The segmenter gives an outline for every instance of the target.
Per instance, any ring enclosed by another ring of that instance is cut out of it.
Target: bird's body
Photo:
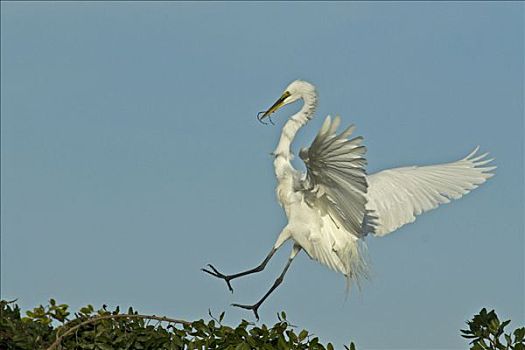
[[[287,240],[293,240],[293,248],[285,269],[269,291],[259,302],[253,305],[234,305],[254,311],[256,316],[258,307],[281,282],[292,261],[300,250],[304,250],[309,257],[346,276],[348,281],[356,281],[366,273],[366,260],[362,253],[364,237],[368,235],[383,236],[414,220],[417,215],[462,196],[484,182],[494,174],[489,172],[496,167],[484,166],[492,160],[486,158],[486,154],[476,156],[477,148],[465,158],[450,163],[419,167],[415,166],[384,170],[372,175],[366,175],[366,149],[362,144],[362,137],[348,138],[354,130],[353,125],[337,135],[340,118],[327,117],[311,146],[298,153],[305,163],[308,172],[302,173],[294,168],[291,162],[292,158],[291,144],[297,132],[313,117],[317,104],[317,94],[313,85],[304,81],[293,81],[273,106],[268,109],[259,120],[268,117],[279,108],[300,99],[304,101],[302,108],[285,123],[277,147],[273,153],[275,173],[277,180],[276,195],[288,218],[288,224],[283,228],[267,258],[256,268],[234,275],[223,275],[210,265],[211,270],[203,270],[226,281],[231,290],[230,280],[262,270],[273,255]]]
[[[288,218],[288,223],[279,236],[274,246],[276,250],[286,241],[291,238],[295,244],[295,248],[292,252],[293,257],[300,247],[312,258],[329,267],[349,277],[354,273],[363,272],[362,259],[355,261],[358,256],[358,243],[359,232],[354,232],[350,234],[337,223],[337,219],[324,212],[322,207],[314,204],[306,198],[309,194],[306,190],[306,175],[295,169],[291,162],[293,155],[291,149],[291,144],[296,134],[309,120],[313,115],[317,106],[317,96],[314,89],[307,89],[308,93],[303,93],[304,104],[300,111],[290,118],[284,125],[279,142],[274,152],[274,167],[277,180],[276,194],[278,201],[283,208]],[[301,82],[299,86],[308,88],[309,83]]]

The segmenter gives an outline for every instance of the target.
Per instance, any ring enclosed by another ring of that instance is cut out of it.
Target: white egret
[[[230,275],[221,274],[212,264],[202,270],[226,281],[229,289],[233,292],[230,281],[239,277],[261,271],[279,248],[288,240],[293,240],[291,255],[281,274],[267,293],[254,305],[232,304],[238,307],[252,310],[258,320],[258,308],[282,281],[292,261],[302,249],[309,257],[346,276],[347,281],[356,281],[366,274],[366,265],[363,253],[364,237],[368,234],[383,236],[415,220],[416,216],[453,199],[458,199],[490,178],[495,167],[486,165],[493,159],[486,159],[487,154],[477,155],[477,148],[464,158],[450,163],[426,166],[413,166],[384,170],[368,176],[365,171],[366,160],[365,155],[366,149],[362,144],[363,137],[348,138],[354,130],[354,125],[337,134],[340,118],[327,117],[310,147],[301,149],[299,154],[308,169],[304,174],[293,168],[291,161],[293,156],[290,147],[296,134],[313,116],[317,105],[318,97],[314,86],[308,82],[297,80],[290,84],[279,99],[266,111],[257,116],[262,121],[283,106],[302,99],[304,103],[299,112],[290,117],[283,127],[279,142],[273,154],[275,171],[278,183],[276,190],[277,197],[287,216],[288,223],[281,232],[269,253],[259,266],[246,271]]]

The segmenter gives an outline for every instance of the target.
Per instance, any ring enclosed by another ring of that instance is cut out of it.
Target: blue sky
[[[33,307],[53,297],[76,308],[84,304],[133,306],[142,312],[189,319],[206,317],[208,308],[217,313],[226,310],[226,321],[234,324],[253,315],[229,306],[231,302],[253,303],[267,290],[284,265],[291,247],[285,246],[262,274],[235,281],[232,296],[221,281],[216,281],[198,270],[210,261],[227,273],[256,265],[265,256],[286,220],[276,201],[271,158],[283,121],[300,106],[286,106],[275,117],[276,127],[265,127],[257,123],[255,113],[271,105],[290,81],[300,78],[314,82],[321,96],[317,116],[297,137],[296,148],[310,144],[326,114],[341,114],[344,124],[355,123],[368,148],[369,173],[388,167],[445,162],[461,158],[478,144],[496,158],[497,175],[482,187],[458,201],[422,216],[414,223],[384,238],[367,238],[373,278],[346,299],[344,279],[301,254],[292,265],[284,283],[260,310],[263,323],[274,323],[278,311],[285,310],[293,323],[340,347],[353,339],[360,349],[465,349],[459,330],[481,307],[495,308],[502,318],[512,318],[514,326],[524,323],[523,82],[524,4],[519,2],[367,3],[258,3],[1,2],[1,192],[1,298],[17,298],[23,308]]]

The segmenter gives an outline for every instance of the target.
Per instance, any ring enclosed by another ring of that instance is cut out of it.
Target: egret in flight
[[[256,267],[236,274],[226,275],[218,271],[212,264],[202,271],[226,281],[228,288],[233,292],[231,280],[262,271],[278,249],[288,240],[293,240],[292,250],[283,271],[265,295],[254,305],[232,304],[237,307],[252,310],[258,320],[258,308],[281,283],[294,258],[302,249],[312,259],[344,275],[348,281],[357,281],[366,275],[366,265],[363,251],[365,235],[383,236],[415,220],[416,216],[466,194],[492,176],[493,166],[486,166],[493,159],[486,159],[487,154],[477,155],[478,148],[462,159],[449,163],[426,166],[413,166],[390,169],[367,175],[365,169],[367,162],[365,157],[366,149],[362,144],[363,137],[349,138],[355,129],[352,125],[337,135],[340,119],[328,116],[309,148],[301,148],[299,155],[306,165],[307,173],[302,173],[293,167],[291,161],[293,157],[290,146],[297,132],[313,118],[317,106],[318,98],[315,87],[306,81],[297,80],[291,83],[277,101],[267,110],[258,115],[259,121],[264,122],[281,107],[299,100],[304,102],[299,112],[290,117],[283,127],[278,145],[273,153],[275,173],[277,180],[276,196],[288,219],[288,223],[282,230],[266,258]]]

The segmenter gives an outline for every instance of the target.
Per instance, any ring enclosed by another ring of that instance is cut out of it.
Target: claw
[[[231,278],[231,276],[228,276],[221,273],[212,265],[211,264],[207,264],[207,265],[211,270],[211,271],[205,268],[202,268],[201,271],[205,272],[215,277],[225,280],[229,289],[231,293],[233,293],[233,289],[230,282]]]
[[[212,265],[211,264],[207,264],[207,266],[213,270],[216,274],[220,274],[216,268]]]
[[[260,305],[258,302],[257,304],[251,305],[233,304],[230,305],[236,307],[237,307],[253,311],[257,321],[259,321],[258,309]]]

